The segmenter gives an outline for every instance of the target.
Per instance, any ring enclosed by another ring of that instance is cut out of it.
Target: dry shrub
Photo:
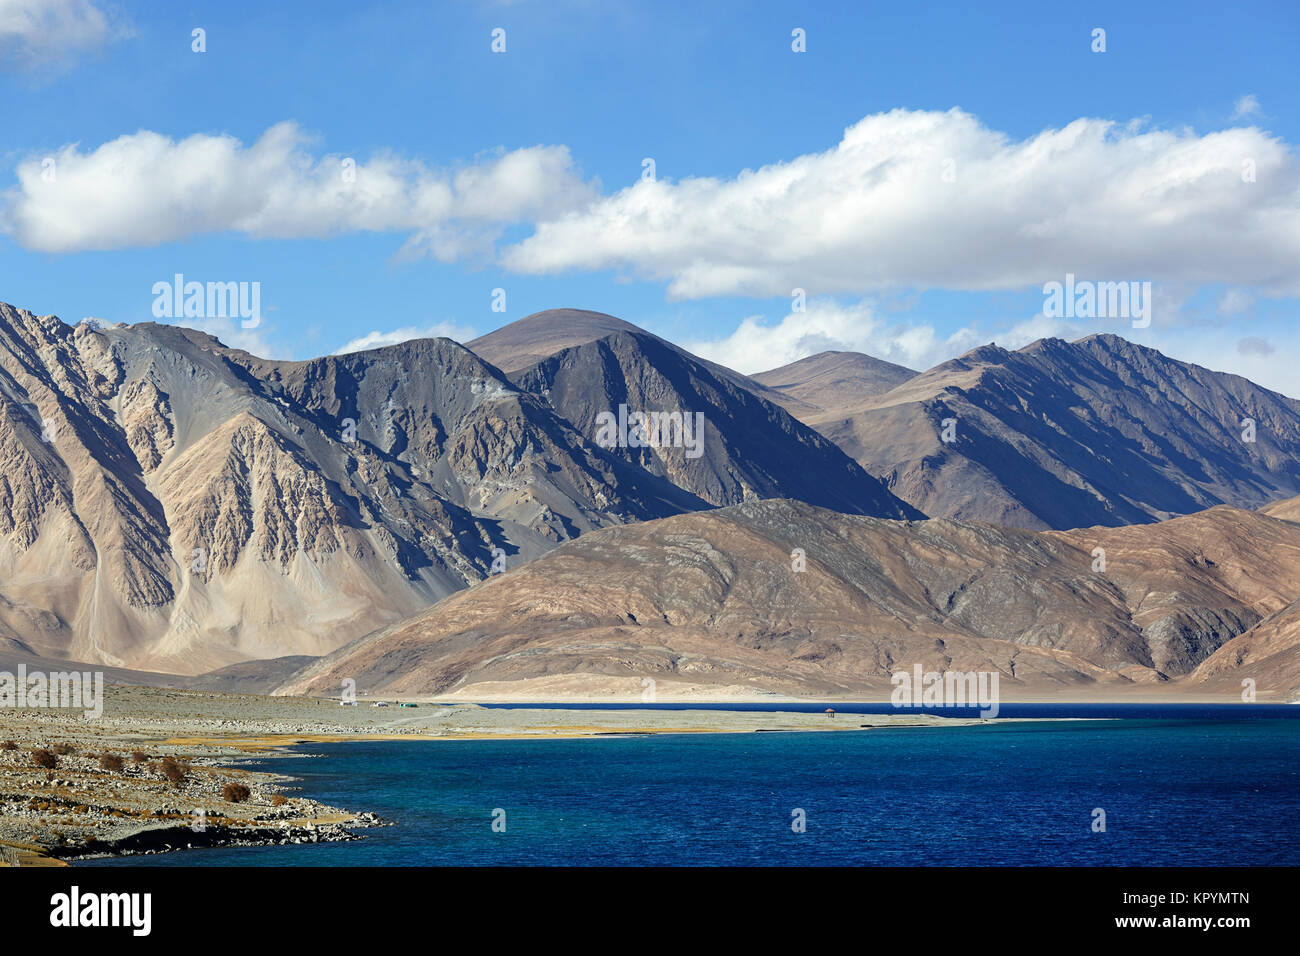
[[[76,749],[72,744],[65,742],[61,742],[53,746],[53,752],[58,755],[68,755],[76,753]]]
[[[100,754],[98,762],[100,768],[107,771],[118,772],[122,771],[124,767],[124,760],[120,755],[108,753]]]
[[[131,757],[132,761],[137,764],[145,762],[148,760],[148,755],[142,751],[136,750],[132,752]]]
[[[224,799],[232,803],[238,803],[246,801],[251,795],[251,791],[246,785],[237,783],[227,783],[223,788],[222,794]]]
[[[169,782],[177,786],[182,785],[186,780],[186,775],[184,770],[175,758],[169,756],[163,758],[159,763],[159,768]]]
[[[55,753],[50,750],[44,748],[32,750],[32,757],[37,767],[44,769],[55,769],[58,765],[58,759]]]
[[[288,802],[288,798],[281,794],[277,793],[271,796],[270,801],[271,805],[277,807],[284,805]]]
[[[0,744],[0,750],[9,751],[13,751],[18,749],[17,743],[11,740],[7,740]]]

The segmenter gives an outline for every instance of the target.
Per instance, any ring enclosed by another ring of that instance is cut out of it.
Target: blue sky
[[[830,347],[855,348],[920,368],[989,340],[1017,347],[1044,333],[1074,337],[1105,329],[1287,392],[1300,350],[1299,6],[1264,2],[1242,12],[1211,3],[977,4],[517,2],[111,3],[106,0],[0,0],[0,300],[73,322],[90,315],[113,322],[152,320],[153,285],[182,272],[188,280],[260,282],[263,321],[253,330],[216,317],[187,321],[259,353],[301,358],[411,334],[478,335],[540,309],[570,306],[610,312],[750,372]],[[1126,315],[1065,322],[1043,317],[1043,284],[1072,274],[1099,281],[1151,281],[1152,325],[1136,330]],[[363,195],[339,190],[336,171],[351,157]],[[805,289],[807,311],[792,312],[792,289]],[[806,30],[806,53],[791,50],[793,29]],[[505,29],[505,53],[491,51],[493,29]],[[193,29],[206,30],[206,52],[192,51]],[[642,182],[644,158],[654,158],[656,182]],[[41,181],[42,161],[54,159],[55,181]],[[491,310],[496,288],[506,290],[504,313]],[[1094,52],[1093,29],[1105,29],[1105,52]]]

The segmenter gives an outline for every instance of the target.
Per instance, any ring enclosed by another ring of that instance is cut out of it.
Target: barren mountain
[[[882,394],[844,402],[834,413],[799,414],[873,473],[883,476],[895,494],[932,517],[953,517],[1037,529],[1150,522],[1224,503],[1248,509],[1300,493],[1300,403],[1235,376],[1176,361],[1112,335],[1095,335],[1073,343],[1046,338],[1015,352],[988,345],[927,371]],[[945,421],[950,422],[953,441],[944,442]]]
[[[466,347],[513,378],[515,374],[539,363],[559,352],[581,346],[618,333],[634,334],[644,339],[652,339],[690,361],[704,367],[716,377],[747,390],[767,401],[781,405],[793,414],[796,409],[811,412],[816,410],[750,377],[699,357],[672,343],[619,318],[600,312],[567,308],[542,311],[525,317],[469,342]]]
[[[105,685],[145,687],[161,687],[245,694],[269,694],[279,685],[317,658],[300,655],[287,657],[244,661],[207,673],[193,676],[124,668],[95,664],[92,671],[102,674]],[[21,666],[30,674],[40,672],[49,675],[56,673],[84,672],[91,668],[86,662],[48,658],[33,653],[30,648],[18,641],[0,639],[0,671],[16,674]]]
[[[1287,521],[1300,522],[1300,497],[1273,502],[1260,509],[1262,513]]]
[[[1300,600],[1248,631],[1226,643],[1197,667],[1191,678],[1222,693],[1229,699],[1249,699],[1242,696],[1248,689],[1263,697],[1279,688],[1283,691],[1282,698],[1300,704]]]
[[[826,420],[844,416],[861,405],[865,400],[889,391],[917,375],[913,370],[860,353],[839,351],[825,351],[778,368],[750,376],[755,381],[771,389],[781,397],[775,399],[792,413],[806,422]]]
[[[593,532],[519,568],[443,600],[414,619],[384,628],[316,662],[282,687],[279,692],[333,694],[347,677],[366,693],[624,694],[637,700],[647,678],[662,692],[787,693],[817,696],[888,693],[890,674],[900,669],[998,671],[1005,683],[1039,689],[1204,679],[1218,652],[1253,639],[1259,655],[1279,654],[1271,632],[1288,621],[1300,592],[1300,525],[1225,507],[1147,527],[1037,533],[948,520],[905,522],[844,515],[796,502],[769,500]],[[1290,670],[1256,670],[1261,695],[1291,695],[1297,688]]]
[[[1228,694],[1241,694],[1246,689],[1242,681],[1254,681],[1257,693],[1268,684],[1292,688],[1291,701],[1300,703],[1300,600],[1296,600],[1249,631],[1221,645],[1209,658],[1199,664],[1193,676],[1205,684]],[[1300,497],[1273,503],[1260,510],[1265,514],[1289,522],[1300,523]]]
[[[179,326],[74,326],[0,304],[0,641],[29,657],[194,675],[258,659],[330,654],[290,686],[326,689],[342,673],[391,690],[572,686],[653,678],[680,685],[855,694],[905,660],[1001,672],[1028,685],[1176,680],[1223,688],[1250,676],[1267,693],[1294,691],[1300,638],[1296,556],[1300,503],[1280,500],[1261,513],[1204,507],[1226,501],[1257,507],[1300,490],[1300,402],[1108,336],[1039,342],[1015,353],[987,346],[853,405],[834,402],[887,384],[859,357],[817,356],[765,385],[709,363],[614,318],[586,312],[566,333],[567,312],[537,315],[477,341],[481,351],[539,359],[506,374],[470,350],[442,338],[302,362],[266,361]],[[598,448],[598,414],[629,410],[704,414],[699,456],[680,446]],[[1036,532],[961,521],[881,520],[918,516],[868,473],[880,471],[900,496],[942,513],[1044,528],[1096,524],[1082,531]],[[763,394],[841,415],[816,425],[867,462],[866,471]],[[794,550],[806,551],[807,571],[791,570]],[[945,418],[956,441],[941,441]]]
[[[922,518],[922,514],[899,500],[828,440],[784,411],[682,351],[645,332],[621,330],[587,343],[561,350],[533,366],[515,372],[511,378],[519,388],[545,397],[557,413],[598,443],[615,436],[601,437],[601,415],[664,413],[677,416],[677,429],[667,428],[656,439],[633,447],[616,447],[615,454],[715,505],[723,506],[755,498],[789,497],[848,513],[903,518]]]
[[[608,314],[587,310],[566,308],[550,310],[532,314],[466,343],[466,347],[485,360],[508,374],[527,368],[562,350],[585,344],[618,332],[641,332],[637,326]]]
[[[190,674],[251,658],[323,653],[379,625],[408,615],[484,576],[497,558],[516,564],[590,528],[676,513],[706,503],[594,446],[536,397],[516,390],[498,371],[450,340],[429,340],[308,362],[269,362],[227,347],[200,332],[149,323],[100,329],[0,306],[0,634],[23,642],[37,655]]]

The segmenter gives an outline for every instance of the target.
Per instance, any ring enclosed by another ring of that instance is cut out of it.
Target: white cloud
[[[1253,116],[1257,116],[1261,114],[1261,108],[1257,97],[1253,94],[1248,94],[1242,96],[1236,100],[1234,107],[1234,117],[1239,118]]]
[[[1174,289],[1155,310],[1160,320],[1143,330],[1132,329],[1128,321],[1111,319],[1067,320],[1037,314],[991,331],[972,323],[945,334],[923,321],[901,321],[878,314],[870,301],[847,303],[828,298],[808,300],[806,313],[791,313],[771,325],[758,316],[745,317],[728,336],[680,342],[690,352],[750,375],[769,370],[827,350],[862,352],[921,372],[990,342],[1014,351],[1046,337],[1075,341],[1098,332],[1112,333],[1156,349],[1171,357],[1215,370],[1239,375],[1267,388],[1300,398],[1292,370],[1300,365],[1300,328],[1275,330],[1266,337],[1258,334],[1243,335],[1243,323],[1210,323],[1197,316],[1193,303],[1181,298]]]
[[[1239,289],[1227,289],[1216,303],[1216,310],[1218,315],[1224,318],[1231,318],[1245,313],[1254,303],[1254,297],[1249,293]]]
[[[10,232],[26,248],[47,252],[148,246],[206,233],[233,231],[255,238],[316,238],[356,231],[411,232],[413,246],[447,259],[491,241],[502,225],[552,216],[591,199],[591,188],[579,178],[566,147],[540,146],[490,154],[456,171],[433,170],[418,162],[380,155],[365,163],[334,154],[315,159],[307,150],[308,138],[294,122],[276,124],[248,147],[232,136],[199,134],[177,141],[148,130],[124,136],[86,153],[70,144],[53,155],[52,176],[43,157],[33,157],[18,166],[18,185],[6,194]]]
[[[687,341],[681,345],[693,353],[746,374],[762,372],[826,350],[861,352],[920,371],[974,347],[983,341],[973,328],[964,328],[943,337],[933,326],[921,323],[892,325],[877,317],[871,304],[862,302],[846,306],[829,300],[808,301],[806,312],[789,314],[774,325],[765,325],[757,316],[745,318],[729,336],[720,339]]]
[[[1199,135],[1085,119],[1017,141],[957,109],[946,112],[896,111],[869,116],[847,129],[838,146],[722,179],[642,182],[601,199],[596,182],[584,182],[566,146],[541,146],[491,153],[450,171],[382,153],[356,165],[354,182],[344,176],[343,155],[312,155],[307,138],[293,122],[275,125],[249,146],[230,136],[198,134],[179,141],[145,130],[83,152],[75,143],[53,154],[53,174],[37,155],[18,165],[18,184],[4,195],[9,234],[29,249],[52,252],[154,245],[206,233],[233,231],[254,238],[323,237],[357,231],[404,233],[403,256],[491,259],[507,225],[534,224],[533,235],[500,250],[501,265],[525,274],[614,269],[668,284],[675,299],[725,295],[864,295],[894,288],[1018,289],[1061,278],[1130,279],[1194,286],[1217,281],[1259,296],[1300,294],[1300,164],[1289,145],[1252,126]],[[1253,163],[1253,182],[1242,177],[1245,162]]]
[[[425,338],[446,337],[462,343],[476,337],[476,331],[469,327],[450,322],[441,322],[422,328],[409,326],[387,331],[374,330],[361,337],[352,339],[334,353],[336,355],[388,346],[415,339]]]
[[[670,296],[688,299],[719,295],[783,296],[800,287],[812,294],[862,294],[894,287],[983,290],[1031,287],[1070,273],[1089,278],[1232,283],[1284,294],[1300,293],[1300,165],[1286,144],[1253,127],[1207,133],[1147,130],[1142,124],[1085,119],[1017,141],[956,108],[945,113],[899,110],[867,117],[846,130],[838,146],[722,179],[643,182],[538,226],[532,236],[502,251],[503,265],[526,274],[551,274],[571,270],[620,269],[646,279],[668,281]],[[1243,181],[1243,162],[1254,163],[1255,182]]]
[[[127,32],[110,17],[101,4],[88,0],[0,0],[0,63],[13,63],[23,70],[68,66],[78,55],[105,45]]]

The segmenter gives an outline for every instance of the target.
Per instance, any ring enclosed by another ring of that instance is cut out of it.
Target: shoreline
[[[890,693],[887,689],[875,699],[864,699],[862,695],[792,696],[773,694],[700,694],[658,694],[655,702],[641,701],[639,693],[621,694],[560,694],[549,696],[543,694],[479,693],[464,695],[358,697],[358,706],[364,706],[372,700],[411,701],[448,706],[468,704],[484,705],[513,704],[524,706],[561,708],[569,704],[616,704],[622,707],[645,707],[650,710],[659,705],[685,706],[693,704],[715,707],[737,704],[860,705],[891,706]],[[1144,687],[1121,693],[1108,692],[1104,694],[1033,693],[999,694],[999,705],[1085,705],[1108,706],[1132,704],[1153,705],[1186,704],[1190,705],[1235,704],[1245,703],[1237,693],[1192,693],[1180,690],[1156,691]],[[1300,705],[1300,696],[1289,700],[1286,695],[1261,692],[1252,704]]]
[[[112,685],[106,688],[103,715],[91,721],[73,710],[6,711],[0,738],[0,866],[65,865],[69,861],[217,846],[357,840],[353,831],[386,824],[372,813],[331,807],[301,796],[290,766],[252,771],[240,765],[251,758],[308,759],[316,755],[291,751],[298,746],[357,741],[545,740],[631,736],[769,731],[848,732],[874,726],[949,726],[983,722],[976,718],[947,718],[924,713],[829,720],[819,713],[719,711],[608,711],[598,715],[555,708],[522,711],[465,704],[422,704],[414,708],[339,707],[337,701]],[[236,803],[222,795],[230,784],[248,788]],[[182,767],[178,781],[168,779],[167,761]],[[38,766],[37,751],[47,751],[45,766]]]
[[[388,824],[373,813],[331,807],[300,795],[292,765],[252,770],[240,765],[251,759],[312,759],[326,754],[301,752],[290,748],[359,741],[556,740],[694,734],[845,732],[904,727],[958,727],[1011,721],[1104,719],[1072,716],[1059,718],[943,716],[923,707],[884,714],[839,713],[833,720],[819,711],[727,710],[728,705],[862,704],[866,702],[761,698],[723,701],[668,699],[651,703],[626,700],[521,701],[421,699],[415,707],[345,707],[324,699],[109,686],[102,716],[92,721],[66,711],[8,711],[0,737],[0,866],[66,865],[70,861],[204,848],[361,840],[354,831]],[[36,767],[37,750],[54,752],[54,767]],[[1081,703],[1199,703],[1165,698],[1154,701],[1086,701]],[[180,783],[169,779],[165,764],[170,760],[182,767]],[[224,795],[230,784],[248,788],[236,802]],[[502,703],[524,704],[516,707],[481,706]]]

